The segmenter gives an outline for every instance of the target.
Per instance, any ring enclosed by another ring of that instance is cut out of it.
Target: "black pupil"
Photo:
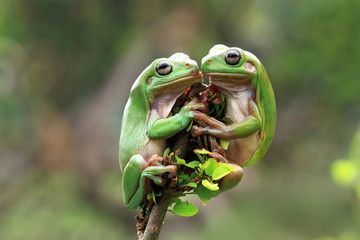
[[[159,70],[163,70],[167,68],[169,65],[168,63],[161,63],[159,67],[158,68]]]
[[[238,54],[231,52],[228,54],[228,58],[232,59],[236,59],[238,56]]]

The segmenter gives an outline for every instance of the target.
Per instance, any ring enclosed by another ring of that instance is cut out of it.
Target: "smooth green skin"
[[[162,166],[157,162],[163,160],[156,155],[162,155],[165,149],[165,140],[186,128],[193,118],[192,111],[202,107],[198,105],[184,106],[179,113],[173,116],[169,117],[168,116],[177,98],[190,86],[196,83],[201,83],[203,80],[196,62],[190,59],[187,55],[180,53],[176,53],[167,59],[163,58],[155,60],[151,65],[146,68],[136,80],[131,89],[128,101],[125,107],[121,129],[119,148],[119,161],[122,172],[123,170],[122,181],[124,203],[127,208],[133,209],[139,206],[145,199],[150,187],[150,179],[159,185],[163,184],[163,180],[158,176],[166,172],[171,172],[176,175],[176,166]],[[167,60],[171,62],[172,66],[172,72],[164,76],[158,74],[156,70],[156,64],[162,60]]]
[[[244,167],[249,166],[259,161],[266,152],[272,141],[275,129],[276,111],[275,99],[272,87],[265,69],[259,60],[251,53],[238,48],[230,48],[220,44],[215,46],[210,50],[209,54],[202,59],[201,69],[204,75],[210,76],[210,83],[220,87],[219,81],[227,81],[233,84],[235,79],[239,84],[239,86],[246,85],[252,89],[247,91],[255,93],[255,101],[249,101],[250,115],[240,122],[235,122],[228,126],[216,120],[207,118],[200,114],[203,118],[202,120],[209,124],[211,128],[200,129],[201,134],[209,134],[220,138],[231,139],[228,151],[234,151],[238,153],[247,149],[231,149],[231,142],[241,138],[245,145],[248,138],[250,143],[257,147],[252,155],[247,160],[240,163],[234,163]],[[241,61],[235,65],[230,65],[225,62],[225,53],[231,49],[237,49],[241,54]],[[237,99],[233,91],[225,91],[226,104],[230,106],[227,110],[230,113],[237,110],[231,108],[244,99]],[[232,176],[226,176],[223,180],[224,185],[223,189],[227,190],[235,186],[240,180],[243,173]],[[223,89],[219,88],[220,92]]]

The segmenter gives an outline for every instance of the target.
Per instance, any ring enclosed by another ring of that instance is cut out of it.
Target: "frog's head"
[[[154,61],[150,66],[148,70],[146,81],[146,93],[150,102],[156,97],[160,95],[169,95],[169,97],[177,97],[184,92],[191,86],[197,83],[201,83],[203,80],[202,75],[197,64],[194,60],[190,59],[188,55],[181,53],[174,53],[171,57],[167,58],[161,58]]]
[[[210,77],[210,82],[218,86],[226,88],[230,88],[241,85],[245,85],[251,82],[255,86],[257,85],[258,77],[263,71],[263,67],[257,57],[251,53],[235,47],[230,48],[222,44],[218,44],[211,48],[208,55],[203,58],[201,66],[202,72],[206,75]]]

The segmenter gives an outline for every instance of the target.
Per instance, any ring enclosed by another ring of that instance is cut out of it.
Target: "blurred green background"
[[[135,239],[135,215],[139,212],[126,210],[122,204],[120,172],[117,159],[119,131],[124,106],[132,83],[145,67],[155,58],[166,57],[176,52],[185,52],[199,63],[213,45],[218,43],[240,47],[257,55],[267,69],[275,91],[278,109],[277,129],[273,144],[262,161],[246,169],[243,181],[235,189],[211,200],[205,208],[196,198],[190,200],[199,206],[199,212],[195,217],[187,218],[168,213],[160,239],[314,239],[360,239],[360,214],[359,199],[351,186],[342,187],[335,184],[329,171],[334,160],[348,158],[348,151],[360,119],[360,0],[259,0],[247,1],[225,0],[181,0],[172,1],[120,0],[72,0],[0,0],[0,240],[83,239]]]

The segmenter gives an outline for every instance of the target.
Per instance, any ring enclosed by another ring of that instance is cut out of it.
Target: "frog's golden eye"
[[[230,65],[234,65],[238,63],[240,61],[241,57],[241,55],[239,51],[233,49],[228,51],[227,52],[225,56],[225,59],[226,63]]]
[[[172,72],[172,66],[170,62],[165,60],[163,60],[159,62],[156,67],[156,70],[159,75],[167,75]]]

